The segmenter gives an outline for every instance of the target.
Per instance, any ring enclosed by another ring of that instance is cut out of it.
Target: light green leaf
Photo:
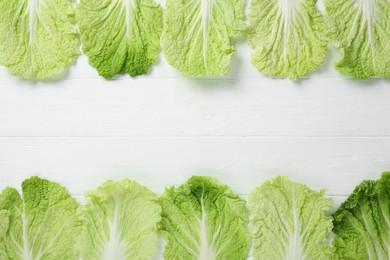
[[[254,189],[250,195],[248,203],[251,211],[250,222],[250,227],[254,248],[253,254],[255,259],[274,260],[285,259],[289,260],[304,259],[336,259],[332,248],[326,244],[332,229],[332,218],[326,214],[332,204],[331,199],[324,198],[324,191],[317,192],[310,189],[305,185],[289,181],[286,177],[278,177]]]
[[[364,181],[358,186],[349,197],[338,209],[334,215],[334,232],[336,236],[334,240],[334,246],[341,259],[359,259],[363,260],[367,259],[372,260],[390,259],[390,172],[384,172],[381,179],[374,181]]]
[[[22,184],[23,197],[21,197],[17,190],[12,188],[6,188],[0,195],[0,212],[2,212],[0,218],[8,217],[8,228],[6,227],[6,233],[0,234],[0,254],[6,255],[8,259],[29,259],[42,260],[61,259],[66,260],[77,259],[77,252],[75,244],[80,224],[77,217],[77,205],[75,200],[69,196],[65,188],[56,183],[36,177],[25,180]],[[5,231],[2,222],[0,230]]]
[[[9,214],[8,210],[0,210],[0,259],[4,260],[8,260],[8,257],[6,251],[6,246],[4,240],[5,236],[6,238],[6,233],[8,229],[9,225]]]
[[[157,60],[160,43],[160,37],[162,30],[162,8],[153,0],[81,0],[76,10],[77,21],[82,35],[82,42],[83,50],[89,58],[89,63],[96,68],[99,74],[108,79],[112,78],[117,74],[128,74],[133,77],[139,75],[146,74]]]
[[[95,191],[86,193],[87,204],[81,209],[80,213],[84,223],[80,244],[81,255],[84,260],[91,259],[115,260],[152,259],[156,254],[158,243],[158,239],[157,230],[160,219],[161,208],[157,196],[149,190],[133,181],[127,180],[109,181],[102,185]]]
[[[236,53],[235,48],[231,45],[231,40],[239,37],[245,28],[243,21],[244,14],[243,10],[244,4],[244,0],[167,0],[166,5],[166,10],[164,14],[164,28],[161,40],[161,44],[168,63],[187,76],[206,76],[223,75],[228,72],[231,61],[231,57]]]
[[[324,0],[325,12],[325,26],[329,39],[339,48],[341,55],[341,59],[335,63],[336,70],[343,74],[357,79],[374,77],[375,76],[386,78],[390,78],[390,0]]]
[[[5,236],[9,226],[9,211],[7,210],[0,210],[0,241],[2,238],[3,240]]]
[[[0,64],[7,67],[12,74],[21,76],[27,79],[43,79],[50,78],[63,72],[79,56],[79,36],[74,21],[74,9],[71,1],[67,0],[0,0]]]
[[[287,77],[291,79],[298,79],[317,69],[323,62],[327,49],[327,42],[324,38],[323,33],[323,18],[320,12],[316,8],[316,0],[252,0],[250,4],[249,18],[250,28],[247,34],[248,45],[253,48],[252,59],[253,66],[260,72],[266,75],[278,77]]]
[[[220,184],[217,180],[207,177],[192,177],[183,185],[175,189],[174,187],[167,189],[164,194],[160,199],[162,206],[162,232],[167,242],[164,252],[164,259],[207,259],[211,260],[218,259],[236,259],[234,260],[246,259],[250,245],[250,240],[245,225],[248,217],[245,202],[232,192],[227,186]]]

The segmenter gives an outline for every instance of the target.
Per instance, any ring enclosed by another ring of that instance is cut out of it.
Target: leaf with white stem
[[[252,233],[254,248],[253,254],[255,259],[273,260],[321,259],[325,260],[334,259],[335,255],[333,250],[330,246],[326,244],[332,229],[332,217],[325,215],[331,206],[331,199],[324,198],[324,191],[317,192],[310,189],[305,185],[289,181],[286,177],[278,177],[254,189],[251,193],[248,202],[251,211],[250,222],[250,229]]]
[[[327,41],[323,34],[323,18],[320,12],[316,8],[316,0],[253,0],[250,4],[249,17],[250,27],[247,36],[249,46],[253,48],[252,57],[252,64],[259,72],[269,76],[282,77],[287,77],[291,79],[298,79],[305,76],[316,69],[323,63],[327,48]]]
[[[337,210],[334,215],[334,232],[336,236],[334,240],[334,246],[341,259],[374,260],[390,259],[390,172],[384,172],[381,179],[374,181],[370,180],[364,181],[359,185],[355,189],[349,197]]]
[[[75,24],[73,2],[69,0],[0,0],[0,65],[7,66],[11,74],[19,75],[27,79],[45,79],[54,77],[64,72],[69,65],[74,62],[80,53],[79,49],[80,41],[77,28]]]
[[[82,36],[82,42],[83,50],[88,57],[90,64],[95,67],[99,74],[105,78],[109,79],[118,74],[128,74],[133,77],[139,75],[146,74],[157,60],[160,47],[160,37],[163,25],[162,18],[162,9],[160,5],[153,0],[81,0],[77,6],[76,13],[77,22]]]
[[[232,192],[228,187],[209,177],[200,177],[196,176],[191,178],[184,184],[178,188],[173,187],[166,190],[164,194],[160,199],[162,206],[162,225],[161,230],[167,242],[164,252],[164,259],[180,259],[207,260],[226,259],[245,260],[248,253],[250,244],[249,235],[245,227],[248,217],[245,202]]]
[[[335,63],[336,70],[345,75],[358,79],[375,77],[390,78],[390,0],[324,0],[325,12],[325,28],[328,36],[331,41],[339,50],[341,54],[341,59]]]
[[[30,260],[71,259],[77,259],[76,243],[80,225],[80,222],[77,216],[77,202],[67,192],[65,188],[56,183],[35,177],[25,180],[22,184],[23,197],[14,188],[6,188],[0,195],[0,259]],[[4,223],[8,224],[3,228]]]
[[[157,226],[161,218],[160,214],[161,210],[157,196],[152,192],[135,182],[126,179],[119,181],[109,181],[100,186],[96,191],[87,192],[86,196],[87,202],[85,206],[81,207],[79,213],[83,221],[83,229],[80,244],[80,249],[81,255],[85,260],[92,259],[113,260],[152,259],[156,254],[158,242],[157,230]]]
[[[230,40],[240,37],[245,29],[244,18],[244,0],[168,0],[166,3],[166,11],[164,14],[164,29],[162,34],[161,43],[167,61],[179,71],[188,76],[208,76],[223,75],[227,73],[229,69],[231,58],[236,52]]]

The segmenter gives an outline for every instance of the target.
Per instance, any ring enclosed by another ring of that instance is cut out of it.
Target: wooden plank
[[[164,187],[181,184],[192,175],[210,175],[231,186],[238,194],[246,195],[256,186],[277,175],[285,175],[296,181],[302,182],[315,189],[327,188],[329,196],[341,196],[348,195],[358,183],[365,179],[377,179],[382,171],[390,170],[390,138],[304,138],[216,137],[200,138],[189,137],[183,138],[178,137],[112,138],[94,138],[0,138],[0,188],[7,186],[18,187],[22,180],[36,174],[61,183],[67,187],[73,195],[80,195],[88,189],[93,189],[108,179],[131,178],[159,193],[163,192]]]
[[[390,85],[385,81],[351,81],[344,79],[314,79],[297,83],[286,80],[277,81],[270,79],[202,80],[176,79],[152,79],[141,78],[134,80],[105,81],[101,79],[60,81],[55,84],[36,83],[7,80],[0,81],[0,136],[183,136],[364,136],[390,136]]]

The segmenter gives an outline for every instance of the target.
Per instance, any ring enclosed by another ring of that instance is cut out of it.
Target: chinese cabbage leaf
[[[250,4],[249,19],[250,27],[247,34],[248,45],[254,49],[252,55],[252,64],[258,71],[266,75],[278,77],[287,77],[291,79],[298,79],[317,69],[323,62],[327,49],[327,42],[323,34],[323,16],[316,8],[316,0],[252,0]]]
[[[65,188],[56,183],[35,177],[25,180],[22,184],[22,196],[14,188],[6,188],[0,195],[0,259],[38,259],[44,260],[57,259],[77,259],[77,253],[76,244],[80,223],[77,217],[77,203],[67,192]]]
[[[162,10],[160,5],[153,0],[80,0],[76,10],[77,21],[81,32],[83,50],[89,58],[89,62],[98,72],[102,76],[108,79],[112,78],[117,74],[128,74],[133,77],[139,75],[146,74],[157,59],[160,46],[160,37],[162,30]]]
[[[370,180],[362,182],[353,192],[349,197],[337,210],[334,215],[334,232],[336,236],[334,240],[334,246],[341,259],[368,259],[373,260],[390,259],[390,172],[384,172],[380,180],[374,181]]]
[[[102,185],[97,190],[86,193],[87,204],[80,209],[80,214],[84,224],[80,244],[81,255],[84,260],[93,259],[113,260],[151,259],[155,256],[158,244],[157,226],[161,218],[160,214],[161,210],[157,196],[149,190],[133,181],[127,180],[109,181]]]
[[[326,214],[332,204],[331,199],[324,198],[324,191],[317,192],[302,184],[289,181],[286,177],[278,177],[254,189],[250,195],[248,203],[251,211],[250,222],[250,227],[254,248],[253,255],[255,259],[273,260],[286,259],[292,260],[299,259],[334,259],[335,254],[332,248],[326,244],[332,229],[332,218]]]
[[[374,77],[375,76],[386,78],[390,78],[390,0],[324,0],[325,12],[325,27],[329,38],[341,52],[341,59],[335,63],[335,67],[340,73],[357,79]]]
[[[167,242],[164,252],[164,259],[236,259],[234,260],[246,259],[250,245],[250,238],[245,226],[248,216],[245,202],[232,192],[228,187],[209,177],[192,177],[184,184],[178,188],[172,187],[166,190],[160,199],[162,206],[162,232]]]
[[[243,21],[244,15],[244,0],[167,0],[166,5],[166,10],[164,14],[164,28],[161,40],[161,44],[168,63],[187,76],[212,76],[223,75],[228,72],[231,61],[231,57],[236,53],[235,48],[231,45],[231,40],[239,37],[246,28]]]
[[[0,64],[7,67],[12,75],[20,75],[27,79],[44,79],[51,78],[61,73],[78,57],[80,41],[74,17],[74,9],[72,1],[68,0],[0,0]]]

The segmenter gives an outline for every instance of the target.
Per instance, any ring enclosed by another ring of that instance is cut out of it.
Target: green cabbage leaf
[[[4,260],[8,259],[6,251],[6,246],[4,242],[5,236],[6,238],[6,233],[9,227],[9,214],[7,210],[0,210],[0,259],[4,259]]]
[[[81,0],[76,9],[76,15],[77,21],[82,37],[82,44],[83,50],[89,58],[89,62],[98,72],[103,77],[109,79],[118,74],[128,74],[133,77],[139,75],[146,74],[157,59],[160,46],[160,38],[163,26],[161,6],[153,0]]]
[[[327,34],[332,43],[340,50],[341,55],[341,59],[335,63],[336,70],[345,75],[358,79],[376,77],[390,78],[390,0],[324,0],[325,12],[325,26]]]
[[[77,202],[67,192],[65,188],[56,183],[35,177],[25,180],[22,184],[22,196],[14,188],[6,188],[0,195],[0,259],[33,259],[37,260],[64,259],[77,259],[77,252],[76,243],[80,226],[80,222],[77,216]]]
[[[79,213],[83,222],[83,226],[80,243],[79,242],[82,259],[122,260],[145,259],[151,259],[156,255],[158,244],[158,227],[161,217],[161,207],[159,203],[158,198],[155,194],[144,187],[133,181],[127,180],[109,181],[102,185],[95,191],[86,192],[87,203],[81,207]]]
[[[377,260],[390,258],[390,172],[384,172],[381,179],[374,181],[370,180],[362,182],[353,192],[349,197],[337,210],[334,215],[334,232],[336,236],[333,243],[337,252],[341,259],[364,259]]]
[[[245,226],[248,216],[245,202],[232,192],[228,187],[209,177],[198,177],[196,176],[191,178],[184,184],[178,188],[172,187],[166,190],[160,199],[162,207],[162,220],[161,231],[167,242],[163,254],[165,259],[236,259],[234,260],[246,259],[250,245],[250,238]]]
[[[261,73],[269,76],[282,77],[287,77],[291,79],[298,79],[317,69],[323,62],[327,49],[327,41],[323,34],[323,16],[316,8],[316,0],[252,0],[250,4],[249,17],[250,27],[247,34],[248,45],[253,49],[251,61],[253,66]]]
[[[27,79],[45,79],[54,77],[64,72],[67,67],[77,58],[80,53],[79,48],[80,42],[77,28],[74,23],[74,8],[70,0],[0,0],[0,65],[7,66],[11,74],[19,75]]]
[[[235,49],[232,45],[231,40],[240,37],[243,33],[245,29],[244,18],[244,0],[167,0],[166,5],[166,10],[164,14],[164,28],[161,39],[161,44],[168,63],[187,76],[217,76],[226,74],[229,70],[232,56],[236,53]]]
[[[327,244],[332,228],[332,218],[325,213],[330,210],[332,202],[331,199],[324,198],[324,190],[317,192],[304,185],[290,181],[285,177],[276,177],[275,179],[268,181],[261,186],[255,188],[251,193],[249,197],[248,204],[251,212],[250,221],[250,227],[254,247],[253,254],[255,259],[273,260],[286,259],[322,259],[326,260],[335,258],[334,250]]]

